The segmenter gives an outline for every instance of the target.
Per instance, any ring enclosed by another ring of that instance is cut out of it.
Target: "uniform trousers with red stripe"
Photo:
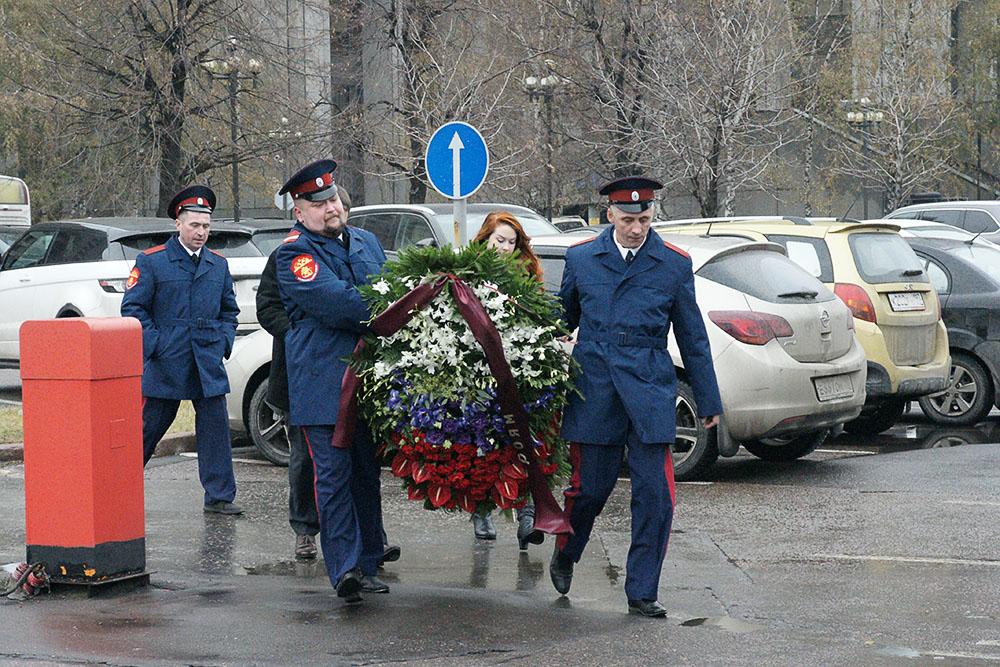
[[[360,567],[363,575],[376,575],[379,558],[383,556],[380,469],[373,440],[370,431],[358,423],[351,448],[336,448],[332,446],[334,426],[301,426],[315,468],[315,494],[320,523],[320,541],[323,557],[332,585],[336,586],[340,578],[351,569]]]
[[[195,426],[199,474],[204,491],[204,503],[231,502],[235,499],[236,492],[229,424],[224,395],[191,398],[196,413]],[[143,396],[142,416],[143,425],[144,466],[148,463],[160,441],[175,419],[181,400]]]
[[[569,486],[565,492],[566,508],[574,534],[557,538],[563,554],[578,563],[589,539],[595,521],[613,490],[626,454],[631,480],[631,545],[627,557],[625,590],[628,600],[657,600],[661,569],[667,547],[673,514],[675,493],[672,459],[669,446],[664,443],[643,443],[630,423],[625,442],[617,444],[597,444],[571,443],[570,452],[573,471]]]

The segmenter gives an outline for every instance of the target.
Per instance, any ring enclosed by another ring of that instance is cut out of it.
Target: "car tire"
[[[672,447],[672,452],[675,480],[684,481],[702,478],[706,475],[719,456],[716,437],[704,427],[697,413],[697,407],[691,387],[685,382],[678,380],[676,389],[675,442]]]
[[[994,402],[994,390],[990,375],[982,363],[973,357],[964,353],[955,351],[952,355],[952,359],[947,388],[941,392],[920,397],[918,402],[925,415],[935,423],[949,425],[971,425],[979,423],[989,414]]]
[[[267,393],[268,381],[265,377],[256,387],[251,397],[248,410],[247,426],[249,434],[255,446],[266,459],[277,465],[288,466],[290,457],[290,447],[284,429],[283,417],[267,404],[265,400]]]
[[[782,462],[792,461],[803,457],[811,453],[825,442],[830,433],[830,429],[824,429],[820,431],[786,438],[766,438],[755,440],[742,441],[742,446],[755,456],[765,461]]]
[[[908,401],[907,399],[891,398],[882,401],[872,406],[866,406],[858,417],[844,425],[844,430],[852,434],[873,435],[881,433],[895,424],[903,413]]]

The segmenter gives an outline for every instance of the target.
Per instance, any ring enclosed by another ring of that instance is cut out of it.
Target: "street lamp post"
[[[525,91],[528,92],[530,101],[542,100],[545,106],[545,149],[546,154],[545,169],[546,197],[546,216],[550,221],[553,216],[553,174],[554,168],[552,162],[553,153],[552,138],[552,107],[553,97],[561,83],[560,77],[553,75],[539,77],[527,75],[523,82]]]
[[[232,180],[233,214],[235,223],[240,221],[239,164],[237,148],[238,129],[237,104],[237,97],[240,91],[240,81],[251,80],[255,89],[261,66],[261,62],[250,57],[244,64],[236,52],[237,39],[230,37],[227,43],[227,58],[220,60],[216,59],[204,61],[200,64],[211,78],[226,81],[228,86],[230,118],[230,128],[232,151]],[[240,74],[241,70],[248,72],[248,74]]]
[[[884,120],[883,112],[870,108],[871,101],[865,97],[853,101],[859,109],[846,112],[846,119],[849,124],[858,128],[861,134],[862,142],[862,154],[863,160],[868,161],[868,137],[874,126]],[[868,209],[868,191],[870,183],[870,168],[866,164],[866,175],[862,186],[863,202],[863,217],[867,220],[869,216]]]

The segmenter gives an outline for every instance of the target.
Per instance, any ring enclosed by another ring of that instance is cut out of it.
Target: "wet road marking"
[[[21,401],[17,401],[4,399],[0,399],[0,404],[4,404],[21,406],[23,404]]]
[[[923,651],[921,655],[934,658],[947,658],[966,659],[1000,662],[1000,656],[977,653]]]
[[[859,450],[835,449],[817,449],[813,451],[818,453],[837,454],[864,455],[875,455],[875,452]]]
[[[240,463],[272,466],[273,464],[269,461],[254,459],[249,459],[235,457],[231,458],[234,463]],[[189,458],[197,458],[197,452],[179,452],[178,456]]]
[[[951,504],[977,506],[985,506],[1000,507],[1000,502],[992,501],[977,501],[955,500],[946,500],[942,503]]]
[[[906,556],[855,555],[841,554],[815,554],[812,558],[823,560],[867,561],[882,562],[890,562],[943,565],[1000,566],[1000,561],[992,560],[961,559],[955,558],[910,557]]]

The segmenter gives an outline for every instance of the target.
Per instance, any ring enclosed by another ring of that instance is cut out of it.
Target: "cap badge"
[[[324,184],[324,179],[321,177],[316,177],[315,182],[318,187],[322,187]]]
[[[204,206],[204,199],[200,197],[198,198],[197,199],[197,204],[201,206]]]
[[[292,261],[291,270],[299,282],[309,282],[315,279],[318,270],[318,266],[312,256],[308,254],[296,256]]]
[[[639,193],[636,191],[632,191],[631,196],[632,201],[638,201],[639,199]]]

